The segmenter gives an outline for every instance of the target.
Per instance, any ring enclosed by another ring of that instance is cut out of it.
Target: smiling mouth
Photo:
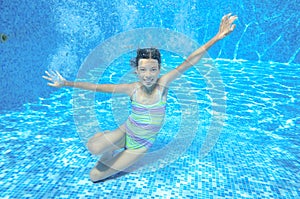
[[[153,81],[152,80],[148,81],[146,80],[143,82],[147,85],[152,85],[153,83]]]
[[[144,80],[144,82],[149,83],[150,83],[154,80],[151,79],[149,80]]]

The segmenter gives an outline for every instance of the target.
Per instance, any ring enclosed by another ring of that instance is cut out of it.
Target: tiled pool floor
[[[263,81],[259,76],[262,70],[247,71],[250,67],[232,64],[226,67],[227,73],[222,70],[228,92],[227,111],[227,119],[221,135],[217,143],[206,157],[200,159],[199,150],[205,135],[198,133],[189,149],[173,162],[160,169],[152,170],[140,170],[129,173],[122,173],[101,183],[92,183],[89,179],[89,172],[97,158],[90,155],[77,135],[72,115],[72,107],[68,102],[72,96],[68,94],[55,93],[48,99],[40,99],[38,103],[24,105],[24,110],[2,112],[0,116],[1,157],[0,192],[0,198],[129,198],[239,198],[300,198],[300,180],[299,143],[297,135],[299,131],[299,119],[297,115],[297,106],[299,93],[291,78],[285,80],[280,73],[267,71],[266,74],[273,76],[272,81],[267,79],[263,82],[253,85],[251,90],[244,89],[254,81]],[[295,67],[293,74],[298,74],[299,68]],[[274,91],[274,85],[284,90]],[[254,69],[265,67],[258,65]],[[277,76],[284,79],[278,81]],[[243,75],[237,75],[244,71]]]

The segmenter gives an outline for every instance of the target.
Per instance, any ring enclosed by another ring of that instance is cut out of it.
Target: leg
[[[100,181],[117,173],[124,170],[133,164],[145,154],[147,150],[144,148],[140,148],[142,149],[129,150],[127,149],[123,151],[111,159],[104,162],[98,162],[95,167],[91,170],[90,175],[90,179],[94,182]]]
[[[87,146],[89,150],[92,154],[102,154],[107,152],[116,150],[125,147],[125,132],[122,126],[121,127],[113,131],[105,133],[98,133],[88,140]]]

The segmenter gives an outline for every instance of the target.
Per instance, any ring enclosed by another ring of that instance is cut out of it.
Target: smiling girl
[[[160,77],[161,57],[159,50],[155,48],[138,49],[136,58],[133,62],[137,76],[140,81],[128,84],[93,84],[85,82],[71,82],[66,80],[57,72],[50,73],[46,71],[47,76],[42,77],[52,82],[47,85],[59,88],[66,86],[89,90],[97,92],[122,93],[127,94],[131,100],[131,113],[125,123],[115,130],[107,132],[98,133],[88,140],[87,147],[92,154],[103,154],[101,158],[90,172],[90,178],[93,182],[97,182],[126,169],[142,157],[154,143],[157,134],[160,130],[163,124],[165,114],[166,102],[169,84],[174,80],[179,77],[187,70],[198,62],[206,51],[218,41],[222,39],[234,30],[235,26],[233,23],[238,17],[228,14],[223,17],[220,26],[219,31],[214,37],[201,47],[195,51],[180,65],[166,74]],[[113,155],[115,150],[124,149],[117,154]]]

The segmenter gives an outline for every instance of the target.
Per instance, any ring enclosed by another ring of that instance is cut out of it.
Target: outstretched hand
[[[222,39],[232,32],[235,28],[236,26],[237,25],[232,23],[239,17],[235,16],[231,16],[231,13],[228,14],[224,16],[223,16],[220,26],[219,31],[217,35],[218,35],[219,39]]]
[[[47,84],[53,87],[60,88],[64,86],[65,86],[66,80],[66,79],[61,76],[59,72],[55,71],[56,72],[51,72],[45,71],[45,72],[47,76],[41,76],[45,79],[51,82]]]

